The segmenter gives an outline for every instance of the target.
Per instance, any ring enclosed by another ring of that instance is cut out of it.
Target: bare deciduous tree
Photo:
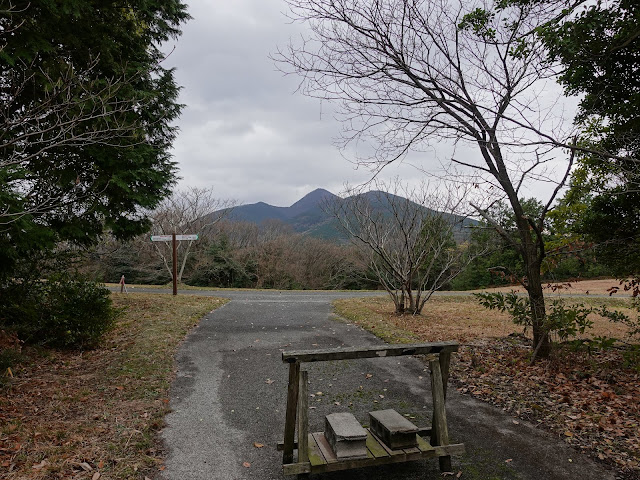
[[[307,23],[311,29],[311,36],[277,53],[275,59],[286,73],[296,73],[303,79],[300,88],[305,94],[338,103],[345,126],[345,141],[373,144],[376,152],[361,160],[377,168],[404,157],[410,150],[422,150],[445,139],[457,145],[474,146],[478,155],[470,158],[451,158],[452,163],[473,173],[513,209],[519,234],[514,246],[522,256],[527,272],[527,287],[532,308],[534,341],[539,354],[548,355],[549,341],[545,325],[545,305],[539,268],[545,255],[542,237],[546,215],[567,178],[573,161],[573,153],[567,157],[566,150],[575,151],[574,133],[560,129],[566,123],[554,115],[562,110],[556,102],[561,96],[546,91],[556,74],[554,65],[547,63],[544,47],[530,31],[557,15],[555,8],[539,2],[518,2],[499,10],[491,0],[472,2],[457,0],[287,0],[292,20]],[[521,189],[548,182],[554,184],[539,218],[530,218],[525,214],[520,198]],[[488,214],[489,204],[475,204],[476,211],[497,228],[498,224]]]
[[[211,235],[214,226],[230,212],[235,202],[227,200],[222,200],[216,197],[212,188],[202,188],[193,187],[176,191],[172,195],[163,201],[161,205],[149,214],[152,221],[151,233],[155,235],[176,233],[183,234],[197,234],[201,236]],[[153,242],[153,246],[163,262],[170,276],[172,276],[172,269],[170,264],[172,253],[172,247],[171,242]],[[178,242],[178,257],[181,258],[177,281],[181,282],[182,276],[193,245],[195,241]]]
[[[352,238],[378,280],[393,300],[397,314],[420,314],[426,302],[431,298],[432,294],[452,280],[474,257],[466,246],[456,244],[455,237],[460,235],[467,218],[458,214],[463,198],[433,192],[425,185],[418,189],[409,190],[397,181],[391,183],[375,182],[377,190],[354,194],[343,200],[334,201],[329,208],[342,227]]]

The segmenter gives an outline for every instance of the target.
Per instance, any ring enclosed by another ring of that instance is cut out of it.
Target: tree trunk
[[[538,356],[542,358],[548,357],[550,353],[550,341],[546,324],[546,311],[540,270],[541,259],[539,259],[536,250],[536,245],[531,243],[526,246],[529,247],[525,252],[524,258],[525,262],[527,279],[527,289],[530,303],[532,322],[533,338],[534,342],[533,346],[534,352],[532,361]]]

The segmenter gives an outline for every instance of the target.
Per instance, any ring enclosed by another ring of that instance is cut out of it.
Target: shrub
[[[566,341],[590,329],[593,322],[587,317],[595,310],[582,304],[568,306],[561,300],[553,300],[548,307],[544,326],[549,335],[555,335],[562,341]],[[506,294],[500,293],[479,293],[473,294],[484,307],[509,313],[515,324],[528,328],[532,326],[532,319],[529,298],[511,292]]]
[[[4,289],[3,296],[7,299],[0,308],[0,322],[16,331],[20,338],[28,343],[59,348],[85,348],[94,346],[113,325],[118,313],[112,306],[109,291],[104,287],[83,278],[73,278],[67,273],[54,275],[45,281],[13,284]]]

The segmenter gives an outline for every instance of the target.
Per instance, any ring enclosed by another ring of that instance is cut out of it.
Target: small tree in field
[[[457,245],[454,238],[461,233],[466,218],[455,214],[461,203],[449,194],[448,198],[429,192],[426,187],[411,191],[404,189],[397,182],[389,185],[378,183],[377,187],[386,190],[391,187],[394,193],[379,190],[356,194],[332,204],[331,210],[343,229],[352,237],[354,244],[368,261],[369,268],[393,300],[396,314],[419,314],[434,292],[450,282],[474,256],[463,246]],[[397,195],[401,190],[402,196]]]

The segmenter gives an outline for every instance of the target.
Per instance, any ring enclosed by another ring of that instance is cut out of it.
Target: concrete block
[[[371,431],[385,443],[389,448],[394,449],[409,448],[417,446],[417,434],[419,430],[414,424],[394,410],[390,409],[387,410],[369,412]]]
[[[332,449],[338,459],[359,458],[363,458],[367,456],[366,444],[367,432],[352,414],[347,412],[329,414],[325,418],[325,430],[324,435]]]

